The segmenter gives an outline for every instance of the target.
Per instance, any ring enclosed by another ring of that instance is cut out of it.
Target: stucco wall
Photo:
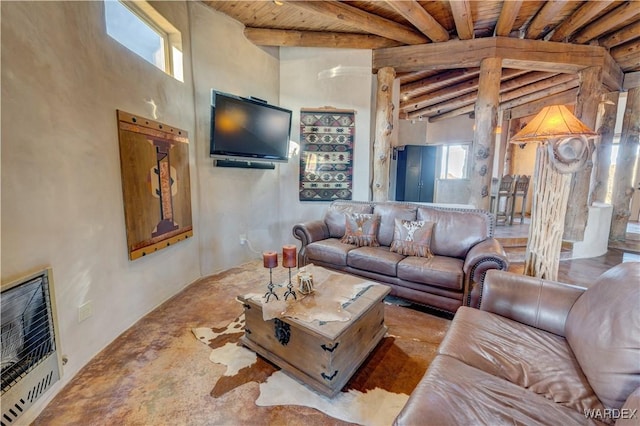
[[[319,107],[330,106],[342,109],[352,109],[356,111],[355,118],[356,122],[353,173],[353,200],[370,200],[370,155],[373,138],[371,127],[372,109],[375,77],[371,72],[372,58],[370,50],[314,48],[281,48],[280,57],[280,97],[281,105],[293,110],[292,140],[300,143],[300,109],[304,107]],[[291,159],[288,167],[280,169],[280,184],[283,206],[281,213],[283,228],[283,239],[291,239],[291,224],[301,221],[319,219],[327,208],[328,202],[300,202],[298,192],[298,169],[299,156]]]

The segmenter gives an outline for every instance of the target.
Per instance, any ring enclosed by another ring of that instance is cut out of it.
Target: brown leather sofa
[[[599,277],[589,289],[500,271],[489,271],[486,276],[480,309],[464,307],[458,310],[434,360],[394,422],[398,425],[504,425],[533,425],[640,424],[640,262],[628,262],[614,267]]]
[[[480,210],[435,207],[416,203],[384,202],[333,201],[322,219],[298,224],[293,227],[293,235],[302,242],[298,260],[301,266],[309,263],[357,275],[387,284],[391,287],[391,294],[419,304],[425,305],[447,312],[454,312],[462,305],[474,304],[480,294],[482,281],[486,272],[491,269],[507,270],[508,261],[502,245],[493,237],[494,217],[490,213]],[[389,250],[394,237],[395,218],[415,221],[420,220],[434,222],[430,246],[434,256],[430,258],[402,255]],[[360,247],[340,242],[345,233],[345,215],[352,213],[375,214],[381,216],[377,237],[380,247]]]

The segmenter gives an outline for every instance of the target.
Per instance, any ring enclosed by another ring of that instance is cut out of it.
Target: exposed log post
[[[393,128],[393,88],[395,76],[395,70],[390,67],[380,68],[377,74],[376,116],[375,127],[376,125],[373,153],[373,174],[372,191],[373,201],[387,201],[389,198],[389,183],[391,144],[391,135]]]
[[[627,102],[623,118],[622,130],[614,177],[613,194],[612,198],[613,210],[612,224],[610,232],[610,240],[619,241],[624,241],[626,236],[626,229],[630,214],[630,201],[634,191],[633,182],[633,169],[638,160],[638,149],[640,134],[640,87],[628,90]]]
[[[563,239],[570,241],[583,241],[588,216],[589,197],[591,190],[591,176],[594,162],[590,159],[584,168],[572,174],[567,211],[565,217]],[[596,125],[597,113],[602,91],[603,72],[601,67],[590,67],[580,72],[580,86],[576,102],[575,116],[590,128],[595,129]],[[591,139],[589,143],[591,150],[595,147]]]
[[[611,92],[604,94],[598,110],[598,126],[597,131],[600,136],[600,141],[596,147],[596,161],[594,171],[594,183],[591,198],[592,202],[600,202],[604,203],[606,199],[609,176],[609,171],[611,163],[611,156],[615,127],[619,95],[619,92]]]
[[[496,130],[498,115],[500,84],[502,62],[501,58],[486,58],[481,63],[481,67],[477,99],[475,109],[475,127],[473,145],[473,170],[471,174],[470,203],[481,209],[490,210],[490,192],[493,162],[495,147]]]

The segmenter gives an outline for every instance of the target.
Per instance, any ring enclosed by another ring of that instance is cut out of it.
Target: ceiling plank
[[[473,19],[470,2],[467,0],[450,0],[449,2],[454,20],[459,40],[468,40],[474,38],[474,28]]]
[[[565,20],[554,30],[549,39],[549,41],[554,41],[561,42],[565,41],[577,30],[593,19],[602,11],[608,7],[614,0],[601,0],[599,1],[586,1],[578,10]]]
[[[577,87],[569,90],[552,95],[520,105],[512,107],[504,111],[503,118],[506,119],[515,119],[530,116],[536,114],[545,107],[551,105],[567,105],[576,103],[577,95],[579,90]]]
[[[479,76],[462,82],[458,84],[452,85],[433,91],[421,96],[414,98],[409,101],[400,103],[400,110],[403,112],[410,112],[454,98],[459,98],[463,95],[470,92],[476,92],[479,84]],[[503,69],[501,77],[502,81],[507,80],[526,73],[526,71],[511,69]],[[512,87],[518,87],[526,83],[511,82]],[[548,73],[541,73],[540,79],[549,77]]]
[[[410,83],[403,85],[401,83],[400,92],[401,96],[413,97],[451,85],[478,75],[480,71],[479,68],[472,68],[470,69],[456,69],[444,72]]]
[[[631,61],[631,62],[635,61],[636,67],[640,66],[640,41],[631,41],[615,47],[611,49],[610,53],[614,60],[619,63]]]
[[[638,21],[626,26],[619,30],[599,39],[598,41],[599,45],[609,49],[613,47],[626,42],[632,40],[636,38],[640,38],[640,19]]]
[[[417,71],[406,73],[398,73],[396,78],[397,78],[401,85],[406,84],[429,77],[438,73],[438,70],[423,70],[421,71]]]
[[[544,3],[544,5],[531,21],[526,30],[525,34],[525,38],[530,39],[537,39],[546,34],[550,30],[549,25],[562,9],[566,6],[567,0],[549,0]]]
[[[580,84],[577,76],[567,75],[559,75],[549,79],[526,86],[500,95],[500,109],[507,109],[533,101],[551,95],[556,94],[576,87]],[[430,117],[428,121],[433,122],[473,112],[475,108],[475,104],[471,104],[448,112]]]
[[[501,11],[496,25],[495,32],[495,36],[509,36],[512,30],[522,4],[522,0],[515,0],[513,1],[507,1],[503,2]]]
[[[525,93],[540,88],[544,88],[550,85],[559,84],[571,79],[570,75],[566,74],[560,74],[561,77],[551,80],[556,74],[541,72],[531,72],[525,75],[502,82],[500,88],[500,93],[503,93],[520,89]],[[407,113],[410,118],[415,118],[421,116],[431,116],[449,111],[465,106],[474,104],[478,92],[474,92],[463,96],[459,96],[448,102],[444,102],[437,104],[412,112]],[[541,82],[537,86],[533,86],[532,83]],[[520,96],[519,93],[514,96]]]
[[[302,9],[313,12],[341,23],[353,26],[355,28],[390,39],[413,45],[427,43],[428,39],[414,30],[396,22],[365,12],[355,7],[340,2],[332,1],[287,1],[287,3]]]
[[[397,12],[410,22],[421,32],[435,42],[443,42],[450,39],[448,31],[419,4],[416,0],[402,1],[387,0],[386,3]]]
[[[584,28],[580,31],[572,38],[572,42],[577,43],[585,43],[604,34],[623,23],[631,20],[640,15],[640,8],[637,1],[629,1],[618,7]]]
[[[370,34],[356,34],[328,32],[304,31],[270,29],[246,27],[244,33],[247,39],[253,43],[260,46],[313,47],[347,48],[362,49],[374,49],[386,47],[390,47],[402,45],[401,42]]]

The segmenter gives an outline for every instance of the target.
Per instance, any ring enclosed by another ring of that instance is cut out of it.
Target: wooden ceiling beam
[[[417,71],[405,73],[398,73],[396,78],[398,79],[401,85],[406,84],[432,76],[439,72],[436,70],[424,70],[422,71]]]
[[[499,36],[509,36],[512,30],[519,13],[522,4],[522,0],[516,0],[512,1],[506,1],[502,3],[502,8],[495,28],[494,35]]]
[[[631,41],[620,45],[619,45],[611,49],[610,53],[613,59],[624,67],[623,63],[629,62],[631,64],[635,63],[636,67],[640,66],[640,41]]]
[[[552,95],[520,105],[512,107],[503,111],[503,119],[509,120],[510,119],[516,119],[537,114],[542,109],[547,106],[560,104],[565,105],[576,104],[577,95],[579,90],[577,87],[569,90]]]
[[[288,1],[285,3],[323,16],[337,22],[351,26],[357,29],[390,39],[399,41],[406,44],[414,45],[428,43],[429,39],[415,31],[401,24],[361,10],[347,4],[335,1]]]
[[[577,30],[582,27],[594,18],[611,4],[614,0],[601,0],[599,1],[587,1],[569,17],[562,22],[559,26],[557,26],[551,35],[548,40],[551,41],[564,42]]]
[[[512,96],[521,96],[516,92],[512,92],[519,90],[525,93],[552,85],[559,84],[574,78],[567,74],[561,74],[559,78],[551,79],[557,75],[544,72],[530,72],[528,74],[502,82],[500,88],[500,93],[505,93],[509,92],[516,93]],[[458,108],[474,104],[477,96],[477,91],[463,96],[459,96],[447,102],[443,102],[426,106],[427,107],[414,111],[407,111],[409,118],[415,118],[421,116],[431,116],[444,113]],[[541,82],[534,86],[533,83]]]
[[[469,40],[451,40],[446,43],[433,43],[416,46],[405,46],[377,49],[373,51],[373,71],[383,67],[394,67],[397,72],[404,72],[431,69],[445,69],[469,67],[478,67],[483,58],[494,57],[503,57],[503,67],[554,72],[576,72],[587,67],[598,66],[611,67],[605,58],[609,55],[606,49],[599,46],[583,45],[502,37],[494,37]],[[622,83],[622,74],[614,68],[608,72]]]
[[[400,90],[401,97],[407,96],[412,97],[416,96],[448,86],[452,84],[455,84],[478,75],[480,71],[479,68],[472,68],[468,69],[455,69],[447,71],[407,84],[401,85]]]
[[[550,30],[549,25],[553,20],[566,5],[568,0],[550,0],[545,2],[543,6],[529,23],[525,33],[525,38],[530,39],[538,39],[545,35]]]
[[[623,88],[624,90],[628,90],[633,88],[640,87],[640,71],[636,72],[625,73]]]
[[[640,20],[626,26],[619,30],[615,32],[603,37],[598,40],[599,45],[609,49],[613,47],[634,39],[640,38]]]
[[[403,44],[401,42],[370,34],[337,33],[272,29],[246,27],[244,33],[247,39],[256,45],[265,46],[308,47],[354,48],[355,49],[373,49],[398,46]]]
[[[409,101],[400,103],[400,110],[409,113],[416,110],[420,110],[428,106],[438,104],[449,99],[456,98],[456,100],[462,99],[464,94],[477,91],[479,84],[479,76],[457,84],[448,86],[428,93],[422,96],[417,97]],[[502,73],[500,80],[503,81],[508,80],[513,87],[518,87],[526,83],[519,83],[514,81],[516,77],[528,72],[523,70],[505,69]],[[549,77],[549,73],[540,73],[539,79],[545,78]],[[473,97],[475,100],[475,93]]]
[[[579,84],[578,77],[570,75],[559,75],[543,81],[536,83],[511,91],[505,93],[500,96],[500,109],[507,109],[533,101],[544,97],[562,92],[577,87]],[[476,103],[430,117],[428,121],[433,122],[473,112],[475,108]]]
[[[470,2],[467,0],[450,0],[449,2],[454,20],[458,36],[460,40],[469,40],[474,38],[474,25]]]
[[[574,35],[570,40],[574,43],[580,44],[589,42],[591,40],[600,37],[611,29],[616,27],[625,22],[628,22],[640,15],[640,8],[637,1],[629,1],[618,7],[584,28]]]
[[[386,2],[389,6],[406,19],[422,33],[435,42],[443,42],[450,39],[448,31],[419,4],[417,0],[401,1],[387,0]]]

